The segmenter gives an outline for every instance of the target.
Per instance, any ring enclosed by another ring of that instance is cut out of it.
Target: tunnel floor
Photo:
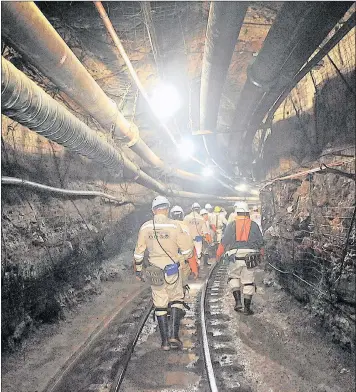
[[[228,328],[235,338],[234,343],[237,353],[238,362],[244,370],[240,373],[255,392],[354,392],[355,378],[354,370],[355,366],[352,356],[333,343],[329,333],[322,328],[319,321],[311,315],[310,311],[287,293],[273,280],[273,276],[261,270],[256,270],[257,293],[253,298],[253,309],[256,313],[252,316],[248,316],[238,313],[228,322]],[[226,293],[224,307],[227,314],[231,314],[234,303],[231,293]],[[264,279],[270,286],[263,284]]]
[[[257,292],[253,300],[255,315],[249,317],[233,312],[233,299],[229,292],[225,292],[223,304],[224,310],[231,317],[227,327],[233,338],[230,343],[236,350],[237,354],[232,358],[239,365],[241,377],[252,390],[258,392],[352,392],[355,384],[353,359],[348,353],[332,343],[331,338],[321,327],[319,323],[304,306],[295,300],[275,283],[267,286],[262,283],[267,274],[261,270],[257,270]],[[107,325],[115,314],[126,305],[130,298],[141,291],[142,286],[130,276],[123,280],[103,282],[102,292],[67,315],[66,319],[52,325],[44,325],[30,336],[19,351],[3,357],[2,370],[2,391],[7,392],[41,392],[52,378],[76,352],[82,348],[88,338],[92,337]],[[155,342],[160,353],[157,331],[152,331],[153,334],[149,341],[153,351]],[[183,379],[179,391],[185,391]],[[269,275],[267,281],[274,281]]]

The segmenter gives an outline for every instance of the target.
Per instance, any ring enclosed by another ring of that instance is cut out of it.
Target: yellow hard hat
[[[214,211],[214,212],[218,213],[221,212],[221,207],[219,206],[215,206]]]

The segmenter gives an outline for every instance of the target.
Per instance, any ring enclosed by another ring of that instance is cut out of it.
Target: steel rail
[[[118,372],[110,389],[110,392],[118,392],[121,386],[131,358],[133,352],[143,328],[154,306],[152,303],[148,310],[141,319],[137,330],[135,336],[130,345],[124,357],[123,363],[120,367]]]
[[[90,347],[103,332],[125,308],[125,307],[129,305],[137,298],[145,292],[148,288],[141,288],[134,296],[127,299],[122,303],[119,306],[109,317],[102,321],[84,343],[80,346],[78,350],[72,354],[66,362],[59,368],[57,372],[44,388],[43,392],[55,392],[56,388],[58,387],[65,376],[70,372],[77,361],[79,361],[84,352]]]
[[[206,306],[206,300],[207,288],[209,280],[213,272],[219,263],[220,262],[216,262],[214,266],[211,269],[204,285],[201,293],[200,310],[201,328],[202,334],[203,352],[205,361],[205,365],[208,377],[208,380],[211,392],[218,392],[218,387],[217,387],[215,375],[210,354],[206,326],[205,310]]]

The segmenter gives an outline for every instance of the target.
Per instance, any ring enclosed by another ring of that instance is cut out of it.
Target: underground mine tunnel
[[[6,392],[152,391],[351,392],[355,389],[355,92],[355,2],[221,2],[195,1],[21,2],[1,1],[2,66],[1,71],[1,182],[2,390]]]

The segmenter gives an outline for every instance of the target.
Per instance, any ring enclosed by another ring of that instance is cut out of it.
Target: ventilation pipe
[[[168,169],[165,164],[145,143],[140,137],[138,127],[126,119],[118,109],[116,104],[106,95],[60,36],[33,2],[13,2],[9,1],[1,3],[2,11],[2,33],[15,48],[30,60],[33,64],[74,101],[89,113],[105,129],[125,137],[128,142],[128,146],[143,159],[154,167],[166,171],[170,174],[186,180],[195,181],[201,181],[201,176],[178,169]]]
[[[315,16],[315,20],[308,27],[307,35],[293,51],[284,65],[280,73],[280,76],[269,92],[265,94],[254,111],[248,126],[242,136],[242,143],[251,145],[255,133],[268,111],[283,92],[289,86],[293,88],[298,82],[295,78],[297,74],[316,50],[320,47],[321,43],[325,40],[332,29],[336,24],[345,14],[350,7],[350,3],[342,2],[335,2],[321,7]],[[344,25],[339,35],[340,38],[344,32],[346,34],[347,29],[351,29],[352,21],[351,19],[348,24]]]
[[[264,124],[268,124],[272,121],[274,114],[276,111],[292,90],[328,53],[355,27],[356,23],[356,13],[353,13],[347,21],[330,39],[317,53],[298,73],[288,85],[283,92],[274,103],[271,109],[269,110],[267,119],[264,122]],[[251,126],[257,125],[258,119]],[[262,116],[262,113],[259,117],[259,120]],[[253,128],[250,129],[253,131]]]
[[[78,153],[91,159],[114,171],[124,168],[128,170],[136,182],[161,194],[186,198],[225,201],[232,201],[241,200],[241,197],[224,197],[174,190],[149,176],[127,158],[124,152],[115,149],[108,143],[97,137],[96,133],[46,93],[25,75],[14,67],[10,62],[2,57],[1,82],[1,98],[2,113],[41,135],[65,147],[70,151]],[[256,197],[250,199],[255,201]]]
[[[101,2],[94,2],[94,3],[103,22],[115,45],[123,59],[127,67],[129,74],[144,98],[157,122],[159,126],[161,126],[169,136],[174,145],[178,148],[178,144],[173,134],[169,128],[160,120],[152,106],[150,99],[144,87],[140,81],[136,72],[110,20]],[[218,177],[214,177],[221,185],[230,190],[234,192],[234,188],[230,185]],[[146,4],[142,6],[145,14],[147,20],[150,9],[149,2],[142,2]],[[206,166],[196,158],[192,156],[192,160],[204,166]],[[221,175],[225,177],[223,171],[215,161],[214,164],[221,170]],[[231,183],[233,180],[228,177]],[[235,4],[234,2],[229,4]],[[154,26],[152,24],[151,28]],[[228,69],[228,63],[227,66]]]
[[[241,136],[245,137],[247,127],[255,108],[261,100],[265,93],[275,88],[277,83],[285,83],[284,78],[293,77],[326,36],[331,29],[350,7],[351,3],[341,2],[286,2],[279,13],[265,40],[264,45],[253,64],[248,68],[248,79],[240,95],[232,129],[240,134],[233,139],[240,138],[240,144],[247,148],[241,141]],[[290,70],[294,70],[292,76]]]
[[[117,171],[123,167],[127,169],[139,184],[159,192],[166,192],[165,187],[142,171],[132,162],[126,156],[122,151],[117,150],[108,143],[98,138],[96,133],[41,89],[25,75],[14,67],[10,62],[2,57],[1,82],[1,101],[2,113],[43,136],[65,147],[69,150],[90,158],[110,169]]]
[[[206,34],[204,54],[202,66],[200,97],[200,130],[215,132],[220,101],[223,87],[231,60],[239,34],[248,6],[248,2],[213,2],[210,3],[210,8]]]

